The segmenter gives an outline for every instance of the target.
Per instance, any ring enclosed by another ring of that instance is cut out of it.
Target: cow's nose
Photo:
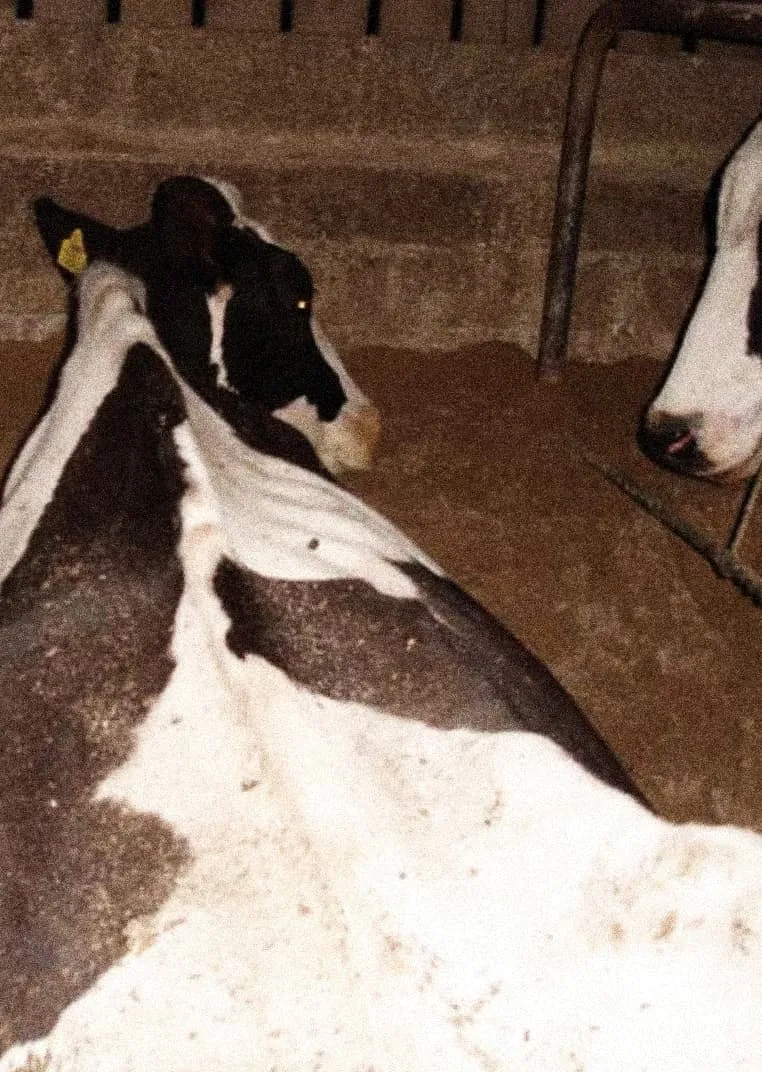
[[[650,458],[662,466],[687,474],[695,474],[706,468],[706,460],[698,444],[695,422],[687,418],[656,412],[648,415],[641,428],[640,439],[641,447]]]

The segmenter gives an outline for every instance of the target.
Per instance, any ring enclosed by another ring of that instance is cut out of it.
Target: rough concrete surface
[[[251,213],[308,260],[318,282],[325,325],[341,345],[383,344],[400,348],[443,349],[496,340],[533,348],[537,337],[569,68],[569,54],[529,49],[513,51],[367,38],[351,42],[304,34],[264,36],[238,31],[106,26],[73,28],[50,22],[18,22],[6,9],[0,22],[0,338],[39,337],[61,322],[62,292],[46,264],[29,216],[28,203],[41,192],[124,225],[145,218],[155,182],[178,170],[223,175],[241,186]],[[706,55],[615,53],[608,59],[603,80],[578,285],[587,316],[573,319],[572,354],[585,360],[604,361],[668,350],[697,276],[703,251],[701,205],[708,178],[760,107],[759,60],[731,48]]]
[[[450,353],[359,348],[346,355],[352,370],[381,407],[385,423],[381,451],[374,471],[349,481],[355,492],[392,518],[546,662],[619,753],[657,809],[674,818],[740,822],[762,830],[762,793],[758,762],[762,732],[759,708],[759,667],[762,660],[762,613],[691,551],[580,461],[574,444],[580,442],[623,469],[648,490],[722,539],[731,523],[740,490],[686,482],[655,469],[636,449],[637,417],[659,377],[659,365],[641,360],[606,367],[573,365],[561,385],[538,384],[528,355],[508,345],[491,344]],[[0,462],[6,458],[38,404],[56,348],[52,340],[45,345],[3,344]],[[762,518],[747,536],[745,561],[759,567]]]

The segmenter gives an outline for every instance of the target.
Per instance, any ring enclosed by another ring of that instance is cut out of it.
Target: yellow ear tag
[[[87,257],[82,230],[78,227],[70,235],[61,242],[57,258],[57,264],[73,274],[77,275],[84,271],[87,265]]]

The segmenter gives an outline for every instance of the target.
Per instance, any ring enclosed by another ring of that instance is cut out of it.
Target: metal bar
[[[702,529],[676,514],[643,491],[624,474],[578,444],[572,446],[583,461],[598,472],[650,515],[705,559],[720,577],[733,583],[748,597],[762,607],[762,576],[739,561],[730,543],[724,546],[719,545]]]
[[[544,379],[558,379],[563,364],[568,333],[592,138],[599,85],[607,54],[623,21],[622,0],[610,0],[595,11],[584,29],[575,55],[570,84],[558,179],[539,343],[538,373]]]
[[[559,379],[565,358],[598,91],[607,53],[620,31],[626,30],[712,38],[739,43],[762,44],[762,3],[758,0],[742,3],[708,0],[610,0],[598,8],[589,20],[581,36],[575,55],[569,91],[547,272],[538,353],[538,374],[545,379]]]
[[[753,476],[746,490],[742,504],[728,541],[727,548],[732,553],[736,554],[745,534],[751,517],[756,505],[762,485],[762,468]]]
[[[575,48],[589,19],[600,5],[601,0],[546,0],[542,42],[546,48],[561,51],[567,51]]]
[[[698,38],[715,37],[721,40],[752,44],[762,44],[762,2],[758,0],[747,0],[743,2],[730,2],[726,0],[638,0],[626,5],[627,29],[679,35],[692,35]]]

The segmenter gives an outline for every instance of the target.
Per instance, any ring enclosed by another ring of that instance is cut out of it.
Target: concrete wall
[[[413,348],[449,348],[490,339],[511,340],[535,352],[569,65],[568,54],[527,50],[502,53],[474,45],[362,38],[350,42],[316,35],[265,35],[221,28],[138,28],[123,24],[67,27],[42,19],[24,23],[0,11],[0,336],[36,336],[60,325],[64,292],[33,229],[28,203],[42,192],[121,225],[144,219],[154,184],[173,171],[220,174],[242,186],[250,213],[306,259],[317,281],[321,319],[340,346],[381,342]],[[575,356],[599,361],[668,352],[702,262],[701,204],[709,177],[732,143],[761,108],[759,59],[728,47],[697,58],[675,53],[612,55],[606,69],[585,231],[572,348]]]

